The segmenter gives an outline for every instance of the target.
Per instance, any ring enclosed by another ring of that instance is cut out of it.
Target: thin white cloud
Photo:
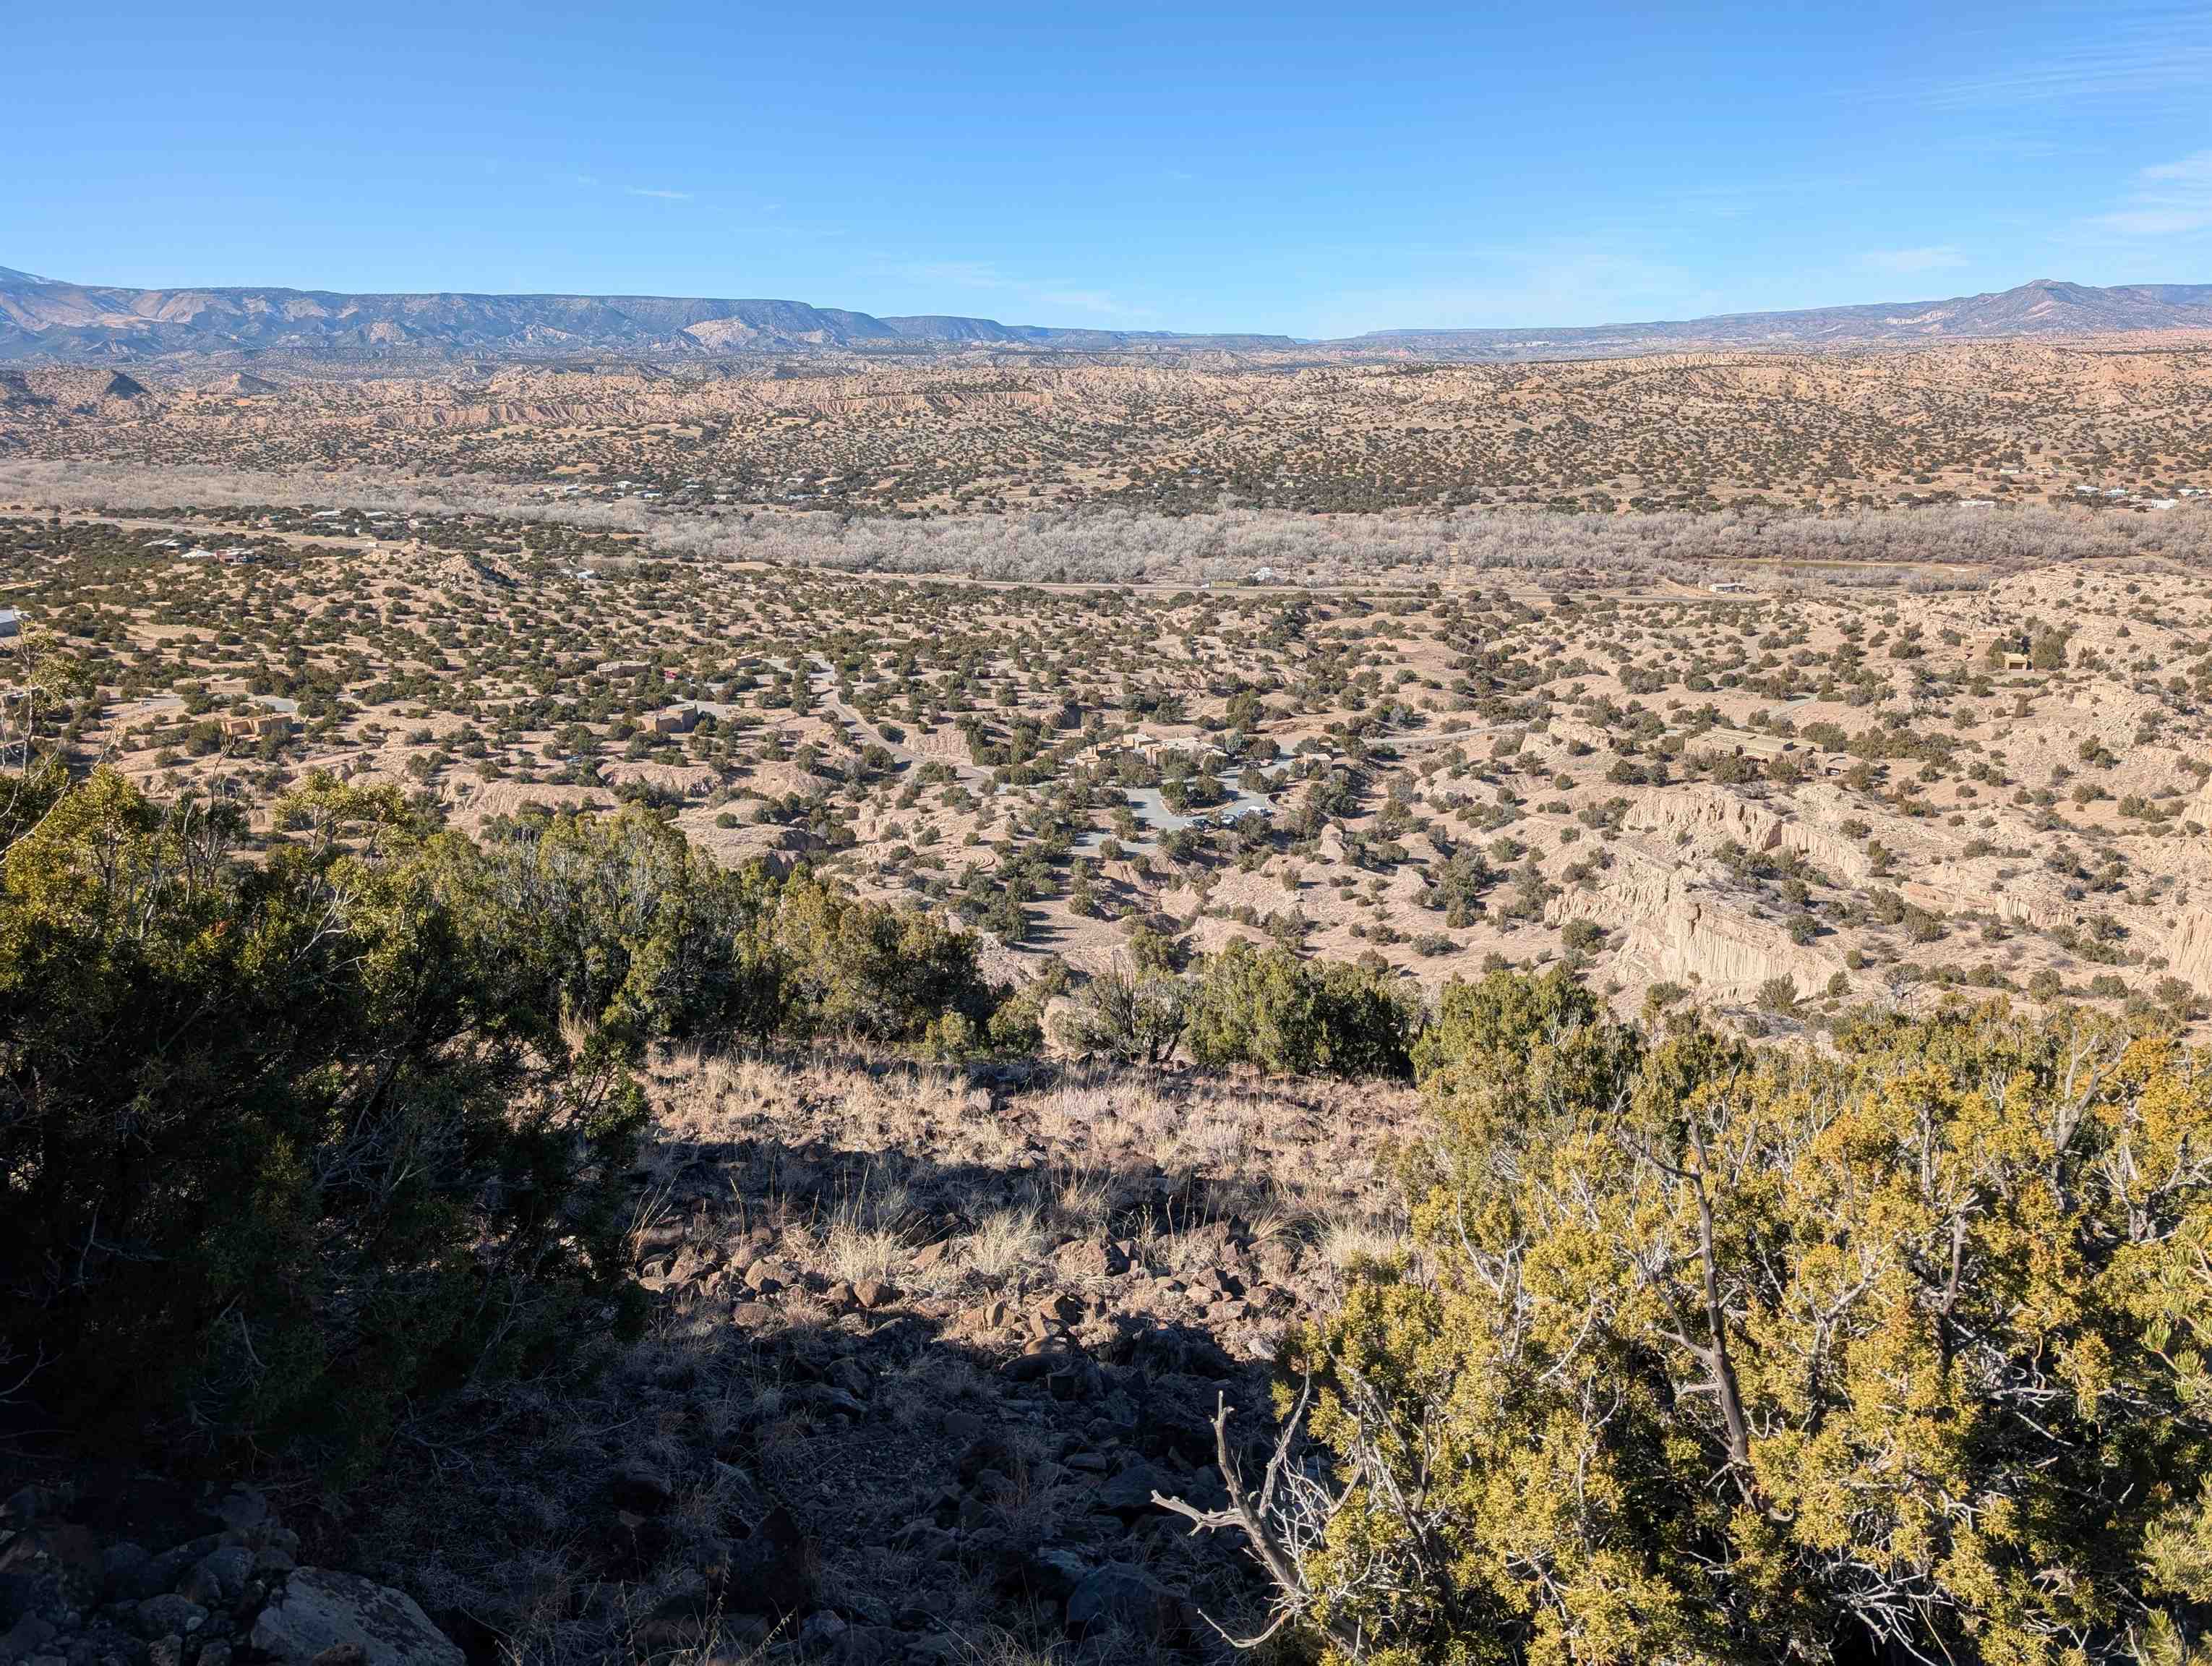
[[[2072,43],[2029,58],[1999,60],[1952,78],[1923,83],[1920,90],[1927,100],[1941,107],[2016,106],[2030,103],[2058,104],[2124,98],[2144,103],[2179,94],[2195,106],[2212,80],[2212,21],[2199,6],[2108,4],[2100,13],[2083,15]]]
[[[580,188],[589,188],[597,186],[600,182],[599,176],[583,173],[571,172],[565,173],[555,172],[545,176],[550,183],[572,185]]]
[[[2212,229],[2212,149],[2205,149],[2174,161],[2143,167],[2124,201],[2112,211],[2093,217],[2088,223],[2095,228],[2128,239],[2154,239],[2183,235]]]
[[[692,201],[693,192],[662,188],[630,186],[626,188],[627,194],[636,197],[670,201]]]
[[[1867,252],[1860,257],[1860,264],[1871,270],[1893,274],[1912,274],[1960,267],[1968,264],[1966,254],[1954,245],[1941,245]]]
[[[1994,156],[2015,163],[2075,155],[2079,147],[2051,138],[2009,130],[1958,137],[1947,142],[1947,149],[1962,155]]]

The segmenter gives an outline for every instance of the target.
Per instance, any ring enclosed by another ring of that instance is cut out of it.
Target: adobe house
[[[1106,744],[1101,750],[1121,750],[1133,753],[1147,763],[1157,765],[1166,751],[1172,749],[1171,743],[1165,742],[1140,730],[1124,733]]]
[[[1967,640],[1972,659],[1991,669],[2009,672],[2033,670],[2030,654],[2020,645],[2021,635],[2014,631],[2000,629],[1981,633]]]
[[[224,718],[222,725],[224,733],[230,739],[252,741],[271,737],[288,738],[292,731],[293,721],[289,714],[271,712],[257,712],[247,714],[233,714]]]

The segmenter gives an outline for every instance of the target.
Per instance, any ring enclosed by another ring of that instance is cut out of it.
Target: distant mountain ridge
[[[1866,304],[1805,310],[1729,314],[1693,319],[1547,329],[1406,329],[1371,331],[1355,339],[1361,344],[1401,349],[1423,358],[1505,360],[1555,356],[1606,356],[1693,347],[1814,349],[1829,346],[2212,328],[2212,284],[2137,285],[2101,288],[2042,278],[2007,290],[1948,300]]]
[[[1146,344],[1288,348],[1295,344],[1282,336],[1214,336],[1000,324],[987,318],[885,317],[789,301],[610,295],[432,294],[355,295],[277,288],[137,289],[75,284],[0,266],[0,358],[77,361],[185,354],[268,353],[355,359],[464,356],[551,359],[609,353],[641,356],[715,356],[747,352],[995,344],[1101,351]]]
[[[1273,351],[1316,346],[1335,356],[1482,362],[1631,355],[1700,348],[1791,350],[1983,338],[2212,328],[2212,284],[2094,287],[2046,279],[1978,296],[1627,324],[1538,329],[1397,329],[1332,343],[1300,344],[1283,335],[1121,331],[1003,324],[993,319],[942,315],[885,317],[789,301],[580,295],[349,294],[279,288],[221,287],[153,289],[75,284],[0,266],[0,359],[80,362],[183,356],[272,355],[345,362],[449,359],[708,358],[826,350],[897,351],[982,346],[1086,351],[1162,349]]]

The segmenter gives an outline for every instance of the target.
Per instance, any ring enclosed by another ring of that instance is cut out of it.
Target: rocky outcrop
[[[1876,876],[1863,841],[1851,839],[1839,831],[1802,819],[1794,818],[1781,824],[1777,848],[1797,857],[1841,883],[1855,886],[1865,885]]]
[[[1802,995],[1821,990],[1838,967],[1824,956],[1793,942],[1781,927],[1686,891],[1677,894],[1666,910],[1644,917],[1631,927],[1620,959],[1650,979],[1681,982],[1726,999],[1745,999],[1756,995],[1763,985],[1787,976]]]
[[[256,1620],[250,1636],[252,1647],[282,1666],[304,1666],[336,1650],[360,1666],[465,1666],[463,1651],[443,1635],[410,1597],[355,1575],[315,1567],[295,1570]]]
[[[2041,874],[2015,874],[2011,881],[1973,873],[1955,863],[1940,865],[1924,878],[1900,882],[1896,889],[1905,902],[1939,914],[1989,914],[2007,923],[2043,930],[2077,927],[2084,922],[2085,909],[2066,898],[2062,889]]]
[[[683,824],[695,843],[710,853],[716,861],[727,867],[740,867],[757,860],[778,877],[786,876],[809,856],[823,848],[820,838],[805,829],[760,822],[726,829],[714,824],[710,815],[702,812]]]
[[[1086,1572],[1074,1585],[1065,1605],[1068,1629],[1079,1638],[1115,1629],[1132,1634],[1150,1642],[1188,1626],[1182,1602],[1139,1567],[1127,1564],[1110,1563]]]
[[[1565,890],[1550,899],[1546,909],[1546,923],[1556,927],[1572,919],[1584,919],[1608,929],[1619,929],[1666,910],[1680,888],[1680,863],[1645,853],[1631,845],[1616,848],[1613,864],[1598,885]]]
[[[2169,938],[2166,953],[2171,975],[2185,982],[2200,993],[2212,996],[2212,909],[2196,907],[2185,910],[2177,920]]]
[[[1802,994],[1822,989],[1839,965],[1826,955],[1793,941],[1780,924],[1751,915],[1724,886],[1726,870],[1715,863],[1681,862],[1625,844],[1615,848],[1613,865],[1597,887],[1564,891],[1547,904],[1547,920],[1555,926],[1579,918],[1626,933],[1620,950],[1621,970],[1644,980],[1681,982],[1724,1000],[1751,999],[1770,980],[1788,976]],[[1756,831],[1756,824],[1713,817],[1702,824],[1733,824]]]
[[[448,801],[469,825],[500,818],[518,816],[532,806],[551,811],[603,811],[611,807],[611,795],[606,792],[569,783],[530,782],[510,780],[477,781],[451,775],[444,790]]]
[[[465,1666],[465,1656],[409,1596],[355,1575],[293,1565],[299,1538],[282,1524],[262,1494],[247,1488],[161,1501],[177,1489],[157,1481],[118,1496],[82,1494],[74,1484],[26,1487],[0,1504],[0,1662],[138,1662],[149,1666],[228,1666],[240,1656],[289,1666],[321,1661],[331,1666]]]
[[[1766,852],[1778,848],[1783,836],[1784,818],[1767,807],[1717,787],[1693,786],[1654,791],[1639,796],[1630,809],[1624,824],[1627,830],[1680,843],[1686,842],[1704,852],[1729,840],[1752,852]]]
[[[1610,750],[1613,738],[1603,727],[1581,720],[1563,716],[1555,716],[1549,721],[1546,729],[1552,739],[1568,745],[1580,745],[1592,751]]]

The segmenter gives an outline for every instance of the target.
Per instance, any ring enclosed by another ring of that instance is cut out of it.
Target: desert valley
[[[2173,1482],[2211,1448],[2203,1376],[2212,1009],[2212,338],[2162,297],[2037,285],[1941,322],[1624,326],[1564,354],[1512,332],[1178,339],[688,301],[527,318],[362,328],[339,345],[268,337],[266,306],[131,297],[8,275],[14,360],[0,368],[0,715],[9,772],[0,1176],[21,1191],[0,1364],[15,1490],[0,1507],[0,1660],[167,1666],[613,1660],[1062,1663],[1265,1659],[1835,1660],[2200,1661],[2203,1501]]]

